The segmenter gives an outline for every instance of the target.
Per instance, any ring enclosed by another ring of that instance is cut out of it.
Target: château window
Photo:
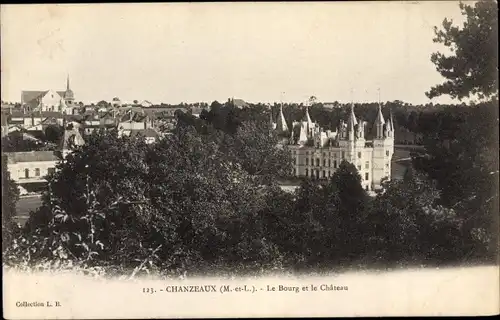
[[[361,152],[358,152],[358,158],[361,158],[362,154]]]
[[[29,178],[29,170],[27,167],[25,170],[25,178]]]
[[[323,159],[323,166],[326,166],[326,159]]]
[[[320,166],[320,161],[318,157],[316,160],[316,166],[320,167],[318,166]]]
[[[386,150],[386,156],[389,156],[389,150]]]
[[[334,160],[334,168],[337,168],[337,160]]]
[[[369,178],[369,173],[365,173],[365,180],[367,180],[368,182]]]
[[[308,171],[307,167],[305,170],[305,176],[307,177],[309,172]]]
[[[309,158],[304,159],[306,160],[305,163],[307,166],[309,163]],[[306,168],[306,170],[307,170],[307,169]]]
[[[41,169],[37,168],[35,170],[35,176],[38,177],[40,176],[40,170]]]
[[[323,171],[323,178],[326,178],[326,171]]]
[[[342,159],[345,159],[345,153],[346,152],[342,151]]]
[[[328,167],[331,167],[331,161],[329,158],[328,163]]]
[[[369,169],[369,163],[367,160],[365,163],[365,169]]]

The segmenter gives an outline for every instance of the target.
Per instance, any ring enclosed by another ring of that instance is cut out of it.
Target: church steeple
[[[73,104],[74,98],[74,94],[72,90],[70,88],[70,81],[69,74],[67,74],[67,77],[66,90],[63,95],[65,102],[69,105],[67,106],[72,106]]]

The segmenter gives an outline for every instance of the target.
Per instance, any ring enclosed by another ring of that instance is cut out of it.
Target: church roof
[[[38,99],[44,96],[50,90],[38,91],[40,90],[33,91],[35,90],[24,90],[22,91],[21,102],[23,104],[27,104],[35,102]],[[64,97],[66,91],[56,91],[56,92],[59,96]]]
[[[48,92],[48,90],[42,91],[23,90],[22,93],[21,99],[21,103],[28,103],[39,98]]]

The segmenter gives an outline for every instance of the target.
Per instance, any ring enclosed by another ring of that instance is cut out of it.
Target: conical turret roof
[[[355,128],[355,127],[358,123],[354,112],[354,104],[351,104],[351,108],[347,124],[347,128],[348,132],[352,130],[353,132]]]
[[[379,103],[378,107],[377,118],[376,116],[375,124],[379,124],[381,125],[385,124],[385,121],[382,113],[381,106]]]
[[[302,120],[303,122],[307,122],[308,125],[311,129],[313,125],[313,123],[309,114],[309,108],[310,107],[306,106],[306,110],[304,116]]]
[[[288,127],[284,116],[283,111],[282,105],[280,105],[280,110],[277,119],[277,129],[281,131],[288,131]]]
[[[393,119],[392,110],[390,110],[390,113],[388,121],[388,129],[392,131],[394,130],[394,126]]]

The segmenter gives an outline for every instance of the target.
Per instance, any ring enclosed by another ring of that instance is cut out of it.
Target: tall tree
[[[425,155],[413,157],[413,163],[416,169],[425,173],[437,181],[437,186],[441,192],[440,202],[446,206],[454,208],[461,217],[465,219],[463,227],[483,238],[470,241],[471,252],[475,251],[475,255],[480,255],[484,253],[486,245],[489,256],[494,257],[498,249],[498,155],[498,100],[494,100],[479,105],[474,108],[463,108],[459,107],[447,108],[443,110],[422,118],[421,122],[428,122],[422,128],[424,137]],[[476,241],[484,245],[475,245]]]
[[[433,87],[426,93],[429,98],[433,98],[445,94],[461,99],[476,94],[481,98],[485,97],[498,96],[498,10],[496,1],[480,0],[473,5],[459,4],[463,16],[467,19],[461,28],[453,24],[453,22],[447,19],[443,20],[442,29],[435,28],[435,35],[434,42],[443,44],[451,51],[451,55],[448,56],[440,52],[433,53],[430,60],[435,64],[438,72],[447,80],[443,83]]]

